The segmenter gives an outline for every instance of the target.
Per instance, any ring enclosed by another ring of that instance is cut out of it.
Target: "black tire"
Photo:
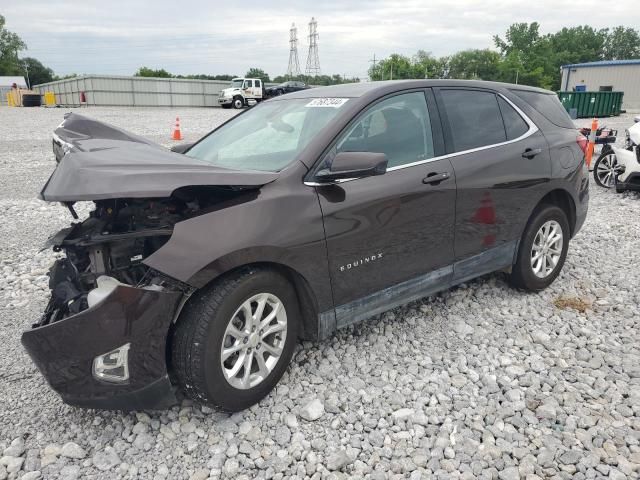
[[[617,162],[615,154],[612,149],[605,149],[600,155],[594,164],[593,171],[593,176],[595,181],[597,185],[601,187],[610,189],[615,187],[615,172],[613,177],[608,184],[603,182],[599,175],[599,169],[603,162],[609,162],[613,167],[617,166]],[[606,163],[603,165],[607,165]]]
[[[521,239],[516,262],[512,269],[509,280],[514,287],[530,291],[540,291],[549,286],[558,276],[565,262],[570,238],[570,229],[566,214],[562,209],[554,205],[544,204],[537,208],[527,224]],[[540,278],[534,273],[531,256],[534,241],[541,227],[547,222],[553,220],[559,224],[563,235],[562,247],[559,259],[551,272],[545,278]]]
[[[240,109],[244,107],[245,105],[244,99],[242,97],[238,96],[237,96],[233,98],[232,103],[234,109]]]
[[[171,346],[172,369],[182,390],[193,400],[229,411],[240,411],[258,402],[268,394],[278,382],[288,367],[297,339],[300,311],[295,291],[285,277],[272,270],[260,268],[244,268],[225,277],[194,295],[185,306],[172,333]],[[237,309],[247,300],[258,293],[268,293],[277,296],[284,307],[287,317],[286,337],[281,355],[269,375],[252,388],[242,389],[233,387],[225,377],[221,361],[222,344],[226,329]]]

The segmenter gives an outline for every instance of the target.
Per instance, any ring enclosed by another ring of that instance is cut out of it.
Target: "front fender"
[[[299,178],[294,187],[277,181],[262,188],[258,194],[240,203],[225,206],[214,211],[177,223],[168,242],[145,260],[145,264],[167,275],[197,288],[201,288],[225,272],[246,264],[266,262],[284,265],[299,273],[310,285],[321,309],[333,309],[322,216],[315,190],[301,185]]]

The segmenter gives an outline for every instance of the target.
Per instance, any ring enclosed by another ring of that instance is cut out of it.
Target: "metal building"
[[[55,92],[56,104],[64,106],[77,106],[81,104],[100,106],[142,106],[185,107],[190,106],[197,107],[218,106],[217,98],[220,91],[229,86],[229,81],[165,78],[158,78],[119,76],[87,75],[37,85],[32,88],[43,95],[49,91]]]
[[[562,72],[561,91],[571,91],[581,87],[588,91],[624,91],[623,108],[632,111],[640,111],[640,59],[637,60],[623,60],[601,61],[587,63],[566,65],[562,66]]]

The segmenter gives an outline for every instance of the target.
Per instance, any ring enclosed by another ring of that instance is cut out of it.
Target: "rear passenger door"
[[[461,88],[440,88],[435,91],[443,122],[446,148],[456,175],[457,191],[455,233],[455,250],[456,264],[454,274],[457,280],[469,278],[510,265],[525,223],[538,199],[542,196],[550,176],[550,161],[548,144],[542,134],[531,120],[502,94],[488,90]]]

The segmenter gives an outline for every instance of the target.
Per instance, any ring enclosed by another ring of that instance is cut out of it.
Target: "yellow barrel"
[[[56,105],[56,101],[54,92],[45,92],[44,96],[45,102],[45,106],[54,106]]]

